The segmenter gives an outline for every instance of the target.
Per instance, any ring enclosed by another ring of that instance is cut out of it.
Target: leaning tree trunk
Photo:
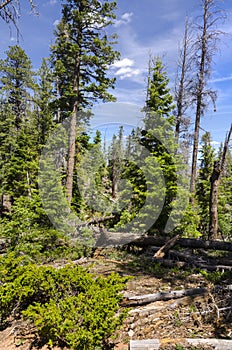
[[[211,182],[210,199],[209,208],[210,216],[209,233],[209,237],[207,237],[211,240],[216,239],[218,234],[218,193],[220,181],[220,177],[223,170],[224,165],[226,158],[226,156],[229,146],[230,139],[232,131],[232,125],[231,123],[230,129],[225,141],[223,149],[222,157],[220,162],[215,162],[214,165],[213,172],[210,180]]]

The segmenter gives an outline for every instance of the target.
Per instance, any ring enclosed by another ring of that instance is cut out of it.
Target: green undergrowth
[[[121,290],[124,288],[127,278],[120,277],[116,274],[112,274],[106,278],[92,274],[85,268],[72,264],[68,264],[61,268],[57,269],[51,266],[39,266],[29,261],[28,257],[24,256],[19,257],[15,257],[14,253],[10,253],[0,259],[0,321],[1,329],[10,317],[19,318],[23,317],[27,320],[32,320],[37,327],[40,337],[51,346],[56,343],[64,345],[76,350],[88,350],[95,349],[97,345],[101,348],[106,348],[107,341],[110,337],[121,324],[123,320],[126,316],[125,312],[119,312],[119,303],[122,298]]]
[[[217,284],[231,284],[232,282],[232,271],[228,270],[229,271],[217,271],[209,272],[204,270],[200,270],[200,274],[205,277],[208,281],[216,285]]]

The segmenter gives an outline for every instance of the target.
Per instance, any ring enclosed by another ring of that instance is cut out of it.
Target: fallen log
[[[208,289],[209,288],[191,288],[187,289],[177,290],[166,292],[159,292],[151,294],[136,295],[129,297],[124,297],[123,301],[122,301],[121,305],[126,306],[131,306],[144,305],[158,301],[163,301],[182,298],[185,297],[194,297],[203,296],[213,292],[216,292],[222,290],[226,290],[230,291],[232,290],[232,286],[230,283],[229,285],[221,286],[222,285],[217,285],[212,288]],[[190,299],[185,299],[188,300]]]
[[[189,296],[204,295],[208,293],[208,289],[206,288],[190,288],[192,289],[187,289],[175,291],[165,292],[159,292],[152,294],[147,294],[138,296],[134,296],[126,298],[123,300],[122,305],[129,306],[144,305],[157,301],[161,301],[173,299],[181,298],[185,296]]]
[[[105,247],[120,246],[124,246],[129,244],[141,237],[139,236],[141,235],[128,232],[113,232],[105,231],[106,230],[102,231],[95,244],[95,247]]]
[[[156,317],[163,316],[164,314],[163,312],[168,310],[172,310],[180,306],[187,306],[192,305],[193,302],[200,301],[204,300],[205,296],[205,294],[199,295],[201,294],[195,294],[197,295],[187,296],[174,300],[166,300],[162,302],[160,301],[155,302],[148,305],[136,307],[132,309],[129,311],[129,315],[136,315],[140,317],[146,317],[150,315],[156,315]],[[223,308],[219,309],[219,311],[223,311],[226,309],[232,309],[232,307],[228,307],[230,308]]]
[[[196,249],[216,250],[231,251],[232,251],[232,242],[216,241],[217,240],[211,241],[207,241],[200,239],[184,238],[180,238],[176,241],[175,245],[179,245],[180,247]],[[143,248],[145,248],[149,246],[161,246],[163,245],[168,241],[162,238],[151,236],[145,236],[137,239],[130,243],[131,245]]]
[[[174,258],[181,259],[186,262],[190,264],[189,265],[198,267],[203,269],[207,269],[209,271],[217,271],[232,270],[232,261],[227,259],[212,259],[214,258],[209,259],[205,259],[200,256],[193,255],[188,252],[181,252],[173,250],[170,250],[169,253],[170,258]]]
[[[232,266],[224,265],[213,265],[199,262],[195,261],[194,264],[192,261],[191,263],[186,261],[176,261],[174,260],[161,258],[161,259],[154,258],[150,258],[150,260],[151,260],[162,265],[162,266],[171,268],[176,267],[180,268],[183,267],[189,267],[190,265],[193,266],[193,265],[197,268],[211,272],[218,271],[224,272],[225,271],[230,271],[232,270]]]
[[[187,338],[168,338],[166,339],[157,339],[135,340],[130,340],[130,344],[129,349],[132,350],[158,350],[165,346],[170,345],[174,345],[179,344],[197,346],[202,345],[206,345],[214,347],[215,350],[231,350],[232,348],[232,340],[218,339],[213,338],[205,339],[201,339],[193,338],[195,339]]]

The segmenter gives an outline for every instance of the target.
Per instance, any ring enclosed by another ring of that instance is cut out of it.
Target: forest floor
[[[132,307],[121,329],[117,331],[111,342],[113,349],[126,350],[130,340],[161,339],[162,348],[167,350],[176,349],[184,350],[189,349],[215,349],[209,345],[191,347],[185,344],[185,338],[217,338],[232,339],[232,328],[231,311],[227,305],[231,305],[231,295],[227,296],[232,292],[219,291],[196,297],[184,297],[180,299],[154,302],[147,305]],[[93,258],[83,259],[82,266],[90,266],[91,272],[105,276],[113,272],[118,273],[123,276],[131,276],[124,291],[125,298],[133,296],[193,288],[212,288],[212,285],[204,275],[195,270],[172,269],[164,268],[158,264],[149,263],[142,255],[136,257],[116,250],[97,252]],[[7,328],[0,332],[0,350],[51,350],[49,346],[40,343],[36,330],[25,322],[12,320]],[[52,350],[62,350],[58,347],[53,347]],[[225,281],[228,285],[231,281]]]

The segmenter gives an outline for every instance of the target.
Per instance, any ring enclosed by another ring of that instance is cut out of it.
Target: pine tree
[[[37,155],[36,148],[36,132],[33,124],[32,109],[33,90],[35,87],[33,76],[31,61],[23,50],[18,46],[13,46],[6,52],[7,58],[0,61],[2,102],[1,105],[0,117],[2,129],[1,137],[3,141],[1,149],[0,161],[2,162],[1,176],[2,180],[1,186],[2,188],[2,193],[6,193],[11,196],[12,201],[21,195],[31,196],[31,187],[35,186],[37,165],[36,164]]]
[[[38,145],[44,145],[46,141],[50,131],[54,124],[55,117],[55,113],[53,104],[55,99],[54,91],[54,77],[52,72],[49,66],[47,59],[43,59],[42,64],[40,68],[37,73],[38,84],[35,96],[35,114],[34,112],[36,123],[36,128],[38,132]]]
[[[25,51],[19,46],[18,45],[14,46],[11,46],[7,52],[6,50],[6,59],[0,60],[1,82],[1,89],[4,97],[6,101],[9,105],[13,112],[15,116],[15,125],[17,129],[20,129],[20,125],[26,115],[28,107],[32,100],[30,93],[35,86],[33,78],[32,65],[30,58],[26,55]]]
[[[158,57],[150,68],[150,76],[148,80],[148,88],[146,105],[144,109],[145,114],[143,130],[133,131],[126,147],[126,163],[122,172],[122,176],[132,185],[122,192],[124,195],[123,209],[120,214],[120,219],[116,226],[116,229],[120,228],[127,232],[132,231],[143,233],[147,232],[152,233],[166,234],[173,230],[182,215],[188,196],[185,190],[180,186],[183,176],[183,165],[179,160],[176,152],[174,116],[172,114],[174,108],[173,99],[168,86],[169,81],[162,62]]]
[[[92,0],[66,0],[62,12],[62,18],[55,33],[56,37],[55,45],[52,48],[52,60],[54,67],[54,71],[57,78],[57,85],[59,93],[59,105],[61,110],[64,111],[63,117],[71,115],[70,127],[67,178],[66,188],[68,201],[71,203],[73,187],[73,179],[75,156],[76,151],[75,146],[77,119],[79,125],[80,121],[80,112],[83,108],[91,106],[94,101],[99,99],[104,101],[108,101],[113,99],[112,95],[106,91],[113,87],[115,79],[108,78],[106,74],[108,68],[118,57],[118,53],[113,50],[112,46],[115,42],[110,40],[106,33],[106,27],[110,25],[115,17],[113,12],[116,6],[115,2]]]
[[[117,195],[118,187],[118,183],[122,169],[123,157],[124,150],[123,147],[123,129],[122,125],[119,129],[118,136],[114,135],[113,135],[111,147],[109,157],[109,161],[110,175],[112,186],[111,185],[112,191],[112,198],[116,199]]]
[[[160,58],[158,57],[152,61],[153,66],[151,69],[151,76],[149,79],[148,91],[147,95],[148,99],[147,99],[145,108],[146,116],[144,120],[145,130],[151,130],[157,126],[157,116],[164,117],[173,124],[173,115],[171,115],[175,106],[173,102],[173,97],[170,92],[170,88],[168,87],[169,79],[165,70],[165,68]],[[153,115],[150,113],[153,112]]]
[[[164,66],[160,58],[157,58],[153,63],[152,74],[148,88],[148,98],[145,109],[146,115],[144,121],[145,128],[141,132],[142,137],[141,137],[140,141],[150,152],[152,157],[154,157],[158,163],[165,180],[165,200],[162,211],[151,229],[163,233],[172,209],[172,204],[177,194],[177,172],[174,156],[176,147],[175,143],[174,124],[174,118],[172,114],[174,108],[173,99],[168,86],[169,80],[165,71]]]
[[[206,240],[208,236],[209,224],[209,212],[210,190],[210,178],[212,174],[215,157],[215,151],[211,143],[211,136],[209,132],[207,132],[202,136],[200,154],[200,166],[199,171],[196,188],[196,197],[199,205],[200,211],[200,223],[199,230],[203,236]]]
[[[75,190],[73,200],[76,206],[78,206],[79,212],[82,218],[93,217],[93,216],[102,217],[108,212],[110,212],[110,200],[109,202],[110,194],[107,195],[103,180],[106,168],[106,161],[102,151],[101,140],[101,135],[98,130],[92,142],[91,143],[89,135],[83,134],[82,137],[85,137],[86,144],[83,143],[83,138],[78,137],[79,151],[81,155],[80,160],[77,165],[77,184],[73,188],[79,190],[79,197]]]

